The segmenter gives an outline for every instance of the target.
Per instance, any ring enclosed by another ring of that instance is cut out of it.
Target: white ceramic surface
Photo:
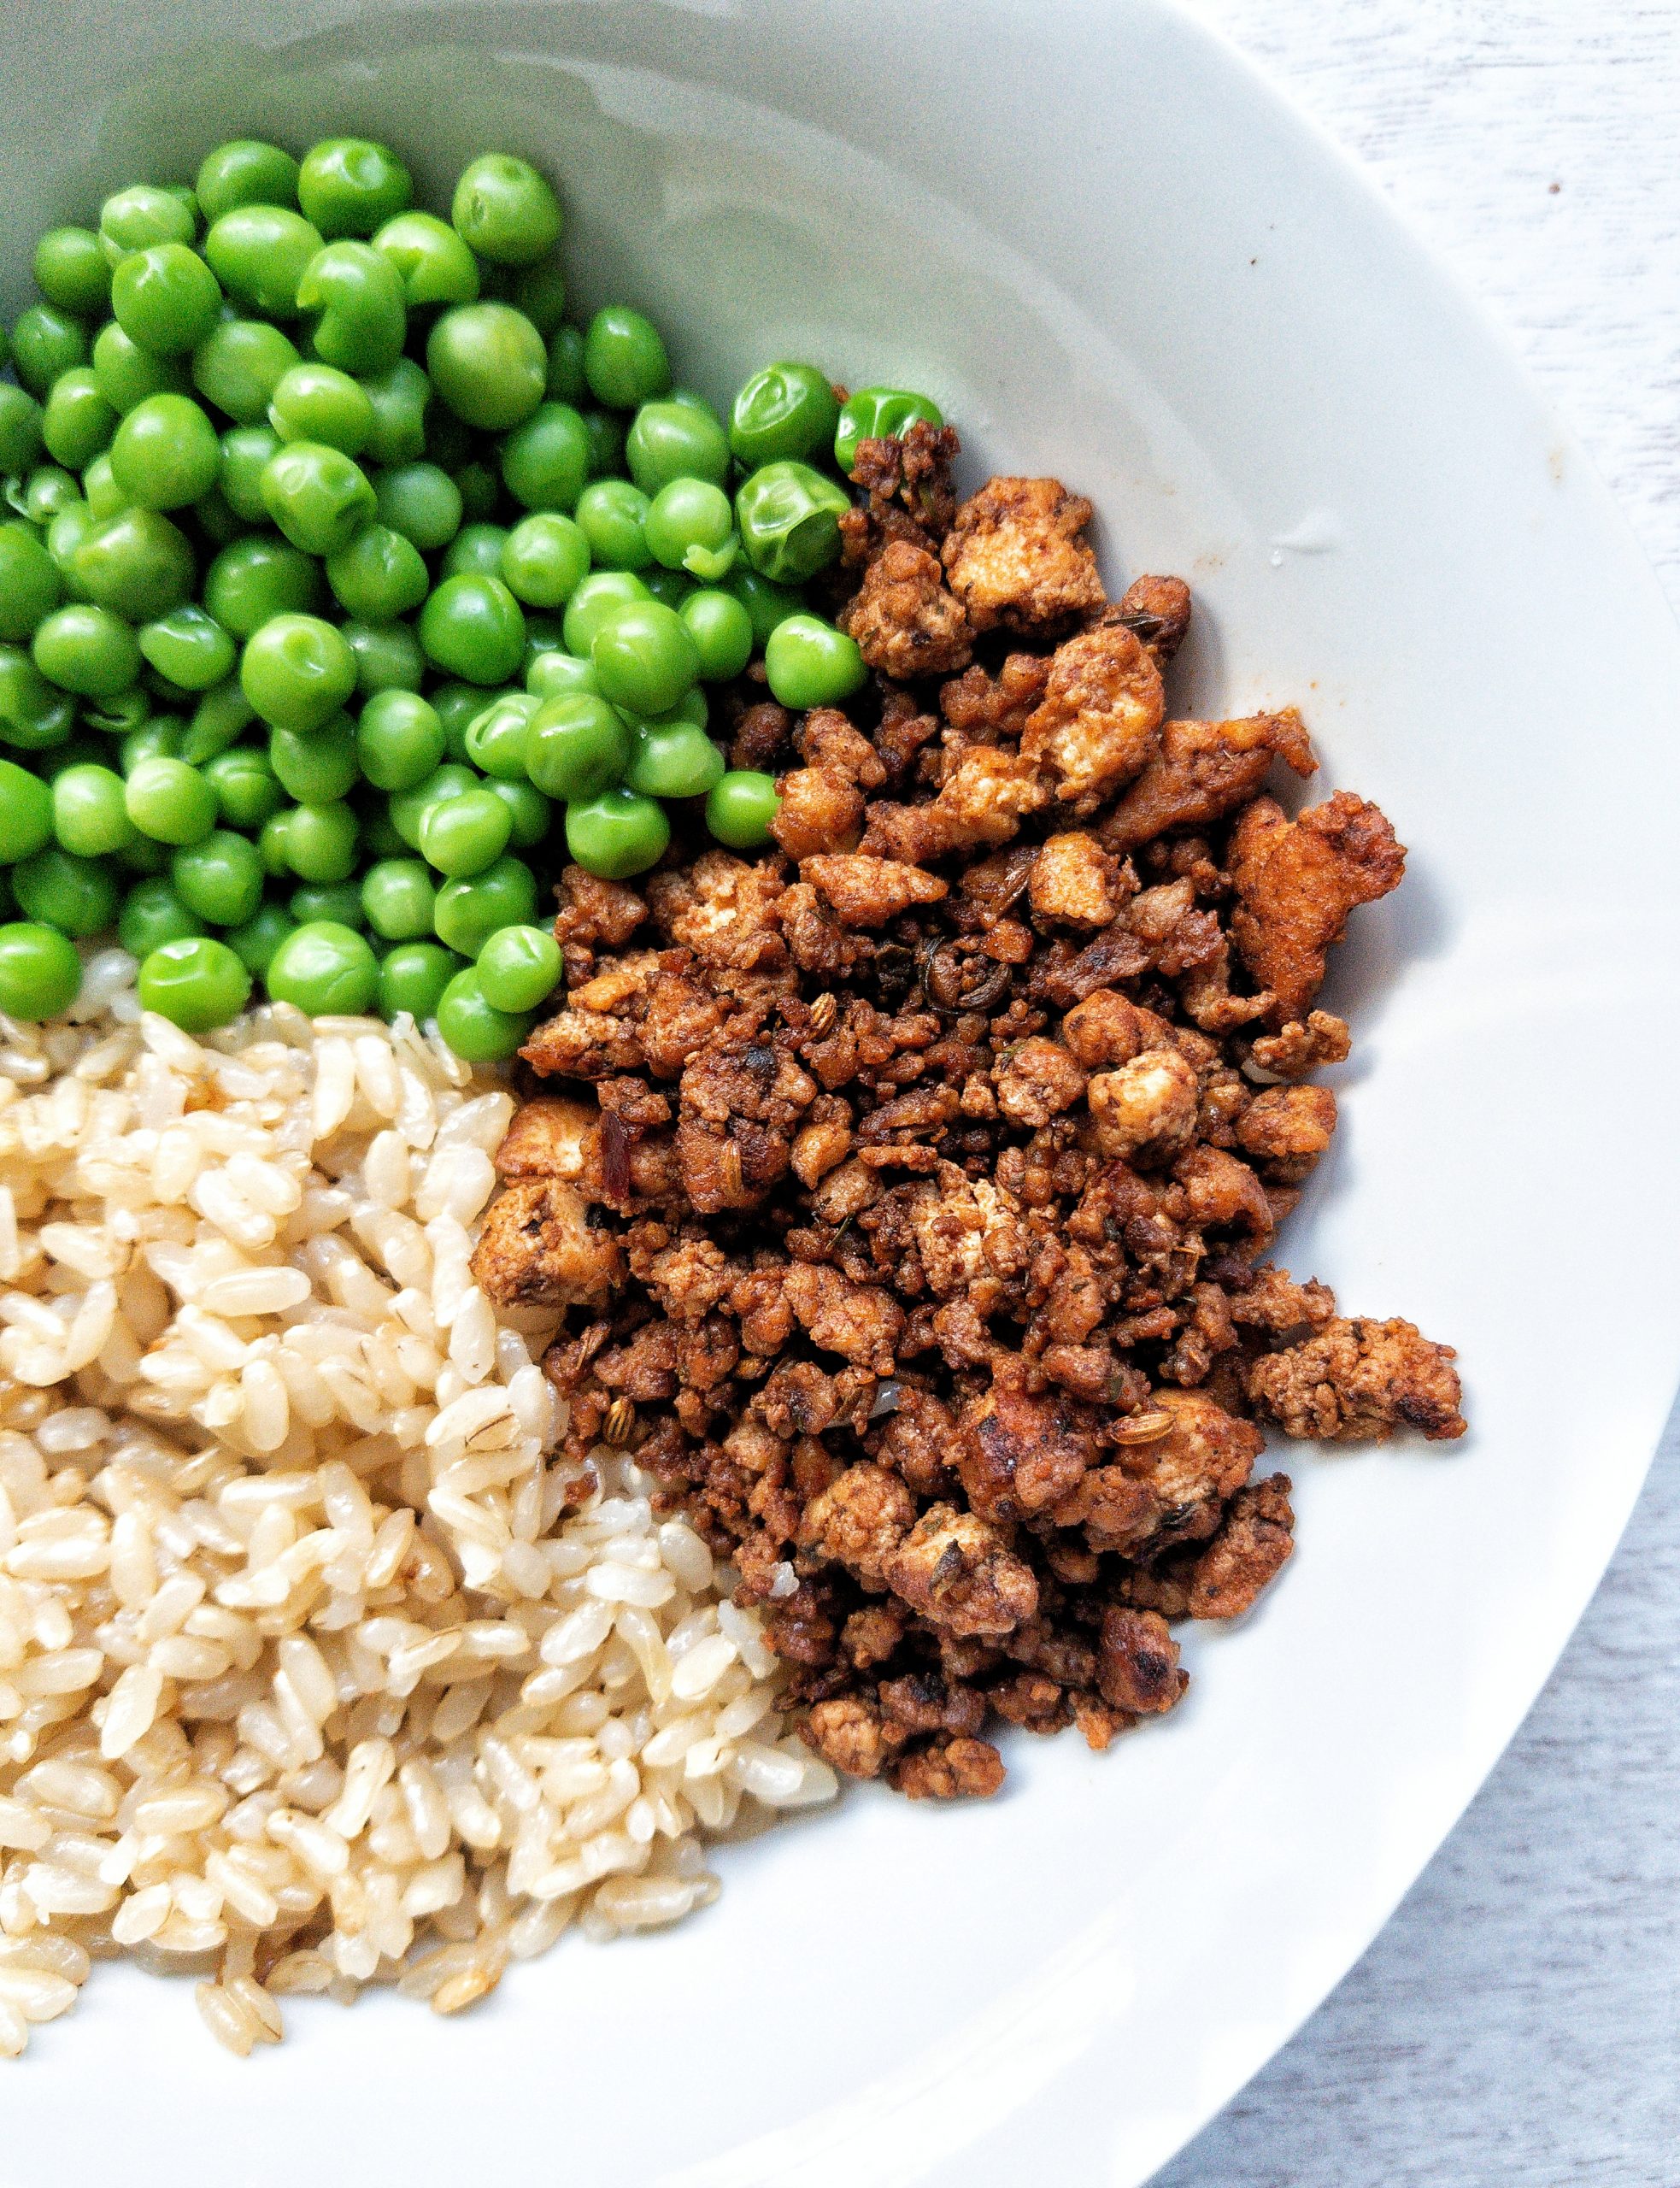
[[[579,297],[630,296],[673,329],[679,373],[717,395],[763,356],[807,350],[854,383],[885,374],[930,385],[963,425],[974,465],[1058,470],[1099,503],[1109,573],[1184,570],[1202,615],[1176,697],[1184,709],[1300,701],[1335,785],[1376,797],[1413,849],[1407,888],[1360,920],[1329,994],[1355,1021],[1342,1133],[1285,1239],[1283,1258],[1333,1283],[1351,1310],[1403,1313],[1460,1346],[1476,1432],[1450,1450],[1295,1455],[1302,1548],[1283,1584],[1239,1631],[1189,1632],[1193,1693],[1175,1716],[1094,1759],[1070,1739],[1016,1748],[1007,1798],[944,1815],[870,1797],[724,1854],[720,1904],[671,1936],[554,1954],[456,2025],[394,2001],[294,2012],[285,2050],[243,2066],[209,2045],[185,1987],[110,1971],[0,2085],[6,2188],[42,2188],[117,2165],[132,2183],[450,2182],[499,2170],[583,2188],[977,2188],[1042,2176],[1132,2188],[1281,2042],[1363,1946],[1469,1797],[1528,1704],[1597,1577],[1630,1503],[1680,1367],[1679,1180],[1668,1150],[1680,896],[1674,873],[1680,638],[1608,502],[1493,339],[1348,170],[1225,51],[1161,7],[624,0],[424,9],[306,0],[159,0],[132,5],[23,0],[0,93],[0,271],[15,289],[32,233],[133,173],[173,179],[221,133],[368,127],[418,152],[432,184],[487,142],[538,154],[563,183]]]

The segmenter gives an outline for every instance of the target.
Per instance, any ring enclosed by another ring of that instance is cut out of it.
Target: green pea
[[[232,828],[250,832],[260,830],[263,823],[281,809],[284,795],[265,754],[253,747],[238,747],[217,755],[205,764],[203,773],[215,796],[219,820]]]
[[[372,238],[373,248],[388,258],[400,276],[408,308],[470,303],[479,298],[479,275],[477,260],[455,229],[429,213],[411,209],[385,222]]]
[[[855,641],[820,618],[802,612],[783,620],[771,635],[765,650],[766,675],[772,695],[782,704],[796,710],[837,704],[859,689],[866,679],[866,669]]]
[[[744,553],[755,568],[777,583],[800,584],[834,561],[841,551],[838,518],[852,506],[844,489],[805,464],[780,461],[761,468],[743,484],[736,495],[736,515]]]
[[[32,527],[21,522],[0,523],[0,640],[12,645],[29,639],[43,621],[59,605],[64,588],[56,564]]]
[[[128,509],[85,530],[71,558],[78,587],[89,601],[131,621],[145,621],[181,605],[191,597],[197,573],[192,547],[180,529],[160,513],[143,509]]]
[[[326,573],[333,594],[348,614],[372,624],[385,623],[408,612],[426,598],[431,577],[419,550],[402,534],[379,522],[367,526],[348,546],[326,559]]]
[[[77,575],[74,557],[95,523],[86,503],[76,502],[57,511],[50,519],[44,538],[44,547],[59,574],[65,595],[73,603],[85,603],[87,595]]]
[[[728,474],[731,457],[728,440],[722,425],[708,407],[696,401],[675,398],[643,403],[626,434],[626,455],[631,474],[637,486],[650,497],[677,478],[693,478],[720,485]]]
[[[101,524],[129,507],[126,496],[115,480],[108,451],[102,451],[83,469],[82,480],[84,498],[91,524]]]
[[[510,826],[508,842],[514,849],[531,850],[547,843],[551,827],[551,802],[526,780],[514,781],[493,777],[485,785],[508,809]]]
[[[0,741],[20,750],[46,750],[68,742],[75,721],[74,702],[41,673],[30,653],[13,646],[0,646]]]
[[[451,212],[454,226],[478,256],[502,265],[528,267],[544,256],[560,238],[562,215],[554,191],[544,178],[526,161],[508,155],[490,153],[474,160],[461,174],[454,194]]]
[[[841,409],[834,436],[833,456],[837,468],[849,478],[853,473],[859,444],[864,438],[902,438],[913,423],[922,422],[937,428],[944,423],[942,413],[929,398],[914,391],[882,386],[861,389],[850,396]]]
[[[584,337],[582,330],[573,326],[561,325],[553,329],[549,337],[547,374],[545,390],[546,397],[575,405],[580,403],[589,392],[584,368]]]
[[[197,502],[217,483],[221,453],[215,431],[205,412],[190,397],[165,392],[145,398],[126,415],[115,432],[110,449],[113,475],[133,506],[168,511]]]
[[[665,345],[656,328],[643,315],[625,306],[607,306],[595,314],[584,340],[584,370],[589,387],[597,402],[610,408],[629,409],[665,393],[671,386],[671,373]]]
[[[241,538],[220,551],[205,572],[203,588],[203,604],[220,624],[242,642],[250,638],[272,617],[285,614],[309,614],[318,606],[320,589],[318,567],[313,559],[286,542],[263,533]]]
[[[532,785],[547,797],[565,800],[592,797],[621,780],[631,758],[631,736],[621,715],[603,697],[576,690],[543,700],[529,718],[524,744],[525,771]]]
[[[566,809],[565,834],[568,853],[574,862],[602,878],[618,879],[642,872],[655,865],[668,846],[671,827],[662,808],[655,801],[620,786],[606,791],[590,800],[569,803]]]
[[[8,480],[5,497],[16,512],[38,526],[47,526],[61,512],[81,503],[77,480],[62,468],[50,464],[36,467],[25,480]]]
[[[181,846],[202,841],[214,827],[217,807],[214,791],[199,771],[179,759],[160,755],[139,760],[129,771],[125,788],[125,803],[128,818],[139,832],[155,841]]]
[[[349,621],[339,627],[356,662],[356,693],[365,698],[389,690],[418,693],[425,679],[426,662],[416,634],[408,624],[399,622],[374,626]]]
[[[354,811],[342,802],[327,802],[318,804],[298,804],[285,814],[285,847],[286,863],[300,880],[332,884],[348,879],[355,870],[358,828]]]
[[[267,723],[307,734],[325,726],[344,705],[355,687],[355,660],[338,628],[313,615],[289,614],[273,616],[248,639],[240,664],[240,683],[250,704]]]
[[[179,356],[193,350],[207,338],[216,325],[222,302],[221,287],[204,259],[184,243],[169,242],[129,254],[118,263],[111,278],[111,306],[116,322],[137,346],[158,356]]]
[[[579,525],[572,519],[549,511],[526,516],[508,535],[499,554],[499,573],[516,598],[526,606],[545,609],[563,605],[587,573],[590,565],[590,544]]]
[[[0,475],[26,473],[37,458],[41,450],[43,415],[40,404],[23,389],[8,383],[0,383]]]
[[[238,303],[273,318],[296,318],[300,309],[298,291],[306,270],[324,247],[320,232],[303,215],[281,206],[250,203],[232,209],[214,220],[204,238],[203,253],[226,293]]]
[[[289,153],[262,140],[232,140],[207,153],[198,169],[194,191],[204,218],[211,222],[238,207],[252,204],[291,207],[296,204],[299,164]]]
[[[265,470],[280,447],[278,437],[266,423],[235,428],[223,434],[220,442],[221,467],[220,488],[234,513],[246,524],[266,525],[270,520],[261,485]]]
[[[500,1061],[514,1055],[529,1033],[533,1020],[530,1014],[509,1014],[494,1009],[484,996],[476,968],[470,967],[454,975],[440,997],[436,1011],[438,1032],[454,1051],[468,1062],[482,1064]]]
[[[379,964],[367,941],[349,926],[338,922],[312,921],[298,926],[279,946],[270,962],[265,984],[274,1000],[291,1003],[310,1016],[364,1014],[373,1003],[379,987]]]
[[[296,924],[287,910],[274,903],[261,905],[248,921],[227,932],[223,938],[254,979],[265,978],[275,955],[287,938],[295,931]]]
[[[650,596],[662,604],[678,611],[695,588],[693,581],[685,573],[655,565],[642,573]]]
[[[475,715],[467,729],[463,745],[468,760],[487,774],[506,780],[525,779],[525,752],[529,723],[537,709],[537,701],[526,692],[506,692]]]
[[[471,768],[452,762],[444,762],[417,783],[395,794],[389,801],[388,812],[398,838],[408,850],[419,850],[420,822],[433,803],[457,797],[479,786],[479,779]]]
[[[462,501],[463,515],[469,523],[481,522],[496,515],[501,497],[501,489],[497,473],[485,462],[474,461],[461,464],[453,475]]]
[[[426,412],[432,396],[431,384],[421,368],[412,360],[401,356],[385,373],[366,379],[361,383],[373,418],[364,452],[369,462],[383,466],[402,465],[420,457],[425,447]]]
[[[134,632],[127,624],[103,608],[89,603],[73,603],[59,609],[41,621],[32,637],[32,656],[41,674],[64,691],[87,697],[113,696],[132,683],[140,670],[140,654]]]
[[[755,645],[761,649],[778,624],[788,615],[802,611],[804,602],[798,591],[775,583],[753,568],[737,567],[726,581],[724,589],[744,608],[750,620]]]
[[[340,450],[321,444],[299,441],[279,447],[261,472],[260,490],[266,510],[285,537],[307,552],[325,557],[349,545],[361,527],[373,518],[377,506],[373,487],[360,466]]]
[[[118,915],[118,936],[123,948],[134,956],[143,958],[161,944],[203,933],[203,925],[179,901],[168,880],[162,875],[142,879],[131,888]]]
[[[538,510],[570,510],[577,502],[589,474],[590,446],[588,432],[582,415],[567,403],[544,401],[503,440],[500,473],[509,493],[526,509]]]
[[[63,312],[85,319],[103,315],[109,305],[112,273],[95,232],[72,226],[49,230],[36,244],[32,268],[36,285],[47,302]]]
[[[297,201],[306,215],[326,237],[368,237],[409,206],[414,187],[408,170],[387,146],[368,140],[343,137],[318,143],[304,156],[297,176]]]
[[[549,649],[527,661],[525,680],[527,691],[541,700],[580,691],[599,696],[600,688],[592,662],[565,651],[562,648]]]
[[[191,205],[173,190],[136,184],[106,197],[101,208],[99,231],[102,249],[113,268],[129,253],[166,242],[192,243],[197,224]]]
[[[747,850],[760,848],[769,840],[770,826],[779,809],[780,801],[772,776],[757,771],[742,770],[724,773],[708,795],[706,808],[706,822],[714,838],[734,849]]]
[[[44,397],[59,374],[85,364],[89,355],[88,334],[83,321],[48,303],[38,303],[26,309],[14,323],[11,332],[12,363],[18,379],[34,397]]]
[[[126,815],[123,779],[111,769],[95,763],[78,763],[56,774],[51,787],[52,825],[58,843],[65,850],[82,858],[98,858],[115,852],[134,839],[136,832]]]
[[[442,725],[449,760],[457,763],[467,761],[467,731],[486,704],[486,691],[481,687],[457,680],[435,685],[429,696]]]
[[[81,710],[84,726],[105,734],[125,738],[146,723],[152,712],[150,695],[138,685],[110,697],[85,702]]]
[[[361,900],[367,923],[375,933],[390,941],[405,941],[432,937],[437,887],[426,865],[417,859],[391,859],[371,866],[361,882]]]
[[[141,653],[155,670],[182,690],[203,693],[232,676],[240,656],[233,638],[202,607],[190,602],[143,626],[137,635]]]
[[[447,407],[466,424],[487,431],[505,431],[529,419],[543,400],[548,357],[542,337],[530,321],[510,307],[491,302],[454,307],[439,316],[428,338],[426,360],[435,388]]]
[[[14,1019],[37,1023],[59,1015],[73,1003],[80,987],[82,962],[72,943],[54,927],[33,922],[13,922],[0,927],[0,1009]]]
[[[409,539],[424,554],[446,547],[460,530],[463,516],[461,491],[446,472],[431,462],[413,462],[378,473],[374,480],[377,512],[380,521]]]
[[[633,573],[624,571],[592,572],[578,585],[567,601],[562,626],[565,646],[570,655],[589,658],[595,637],[607,619],[623,605],[652,599],[646,585]]]
[[[752,656],[755,635],[749,612],[738,598],[722,591],[708,590],[692,592],[678,610],[699,657],[699,677],[705,682],[729,682],[743,672]]]
[[[288,850],[291,818],[297,809],[287,806],[273,813],[261,823],[258,836],[258,850],[267,873],[275,879],[290,874],[291,869]]]
[[[262,421],[274,390],[285,374],[299,362],[296,346],[280,329],[260,320],[232,319],[217,322],[194,349],[191,360],[191,383],[203,398],[241,425]]]
[[[590,654],[602,691],[610,702],[639,714],[660,714],[676,705],[697,679],[698,653],[678,615],[661,603],[650,601],[626,603],[603,618],[592,640]]]
[[[427,862],[449,879],[474,876],[496,862],[506,850],[511,831],[511,817],[507,808],[485,787],[476,786],[455,797],[430,804],[420,817],[419,849]]]
[[[303,884],[291,891],[286,908],[291,921],[298,925],[326,920],[361,931],[367,926],[359,884],[354,879],[335,884]]]
[[[721,749],[692,724],[680,721],[664,725],[649,724],[638,727],[625,779],[629,788],[643,795],[661,798],[681,798],[704,796],[713,789],[726,770]]]
[[[829,451],[839,421],[841,407],[826,375],[813,365],[784,361],[767,367],[749,379],[737,393],[731,412],[729,442],[733,456],[749,469],[775,461],[810,459]]]
[[[391,822],[388,801],[371,803],[361,815],[361,847],[364,862],[373,862],[405,856],[411,847],[404,844]]]
[[[436,932],[442,942],[469,960],[475,957],[490,934],[503,926],[535,922],[537,898],[536,879],[529,866],[512,856],[505,856],[473,878],[448,880],[438,891],[435,918]]]
[[[189,1033],[203,1032],[228,1023],[244,1009],[251,993],[252,974],[244,962],[226,943],[201,935],[162,943],[148,955],[140,966],[137,985],[140,1003]]]
[[[60,374],[51,387],[43,414],[42,430],[46,451],[56,463],[81,471],[108,447],[119,421],[118,414],[100,392],[91,369],[79,366]]]
[[[314,362],[301,362],[288,368],[276,385],[267,410],[268,421],[282,443],[316,443],[336,449],[352,458],[361,451],[373,427],[373,405],[366,391],[357,381],[337,368]]]
[[[13,868],[9,879],[19,906],[29,919],[44,923],[74,938],[85,938],[113,925],[117,909],[117,885],[107,865],[100,860],[79,856],[51,844]]]
[[[327,364],[359,373],[377,374],[389,371],[402,354],[406,336],[407,315],[402,278],[389,259],[366,243],[338,240],[327,244],[308,264],[297,289],[299,308],[318,315],[312,339],[318,356]]]
[[[337,723],[308,736],[278,727],[271,732],[267,751],[269,765],[280,787],[302,805],[326,805],[345,798],[361,778],[354,735],[347,716],[341,716]]]
[[[434,708],[414,693],[387,691],[370,699],[361,711],[356,732],[357,758],[367,782],[385,791],[402,791],[425,781],[442,761],[444,749],[443,731]]]
[[[503,526],[479,521],[464,526],[446,550],[438,566],[439,579],[467,574],[499,576],[502,557],[508,534]]]
[[[53,796],[44,781],[9,760],[0,759],[0,865],[9,866],[33,856],[53,839]]]
[[[511,680],[521,664],[524,645],[524,618],[517,600],[498,577],[462,573],[447,579],[431,593],[419,617],[419,637],[428,657],[440,670],[476,684],[492,686]]]
[[[420,942],[398,945],[385,955],[379,968],[378,1000],[380,1014],[390,1020],[406,1011],[420,1023],[436,1016],[438,1003],[451,979],[464,966],[461,957],[434,943]]]
[[[262,899],[264,869],[256,847],[244,836],[218,829],[197,844],[177,850],[170,863],[170,878],[176,894],[187,909],[209,925],[238,926],[254,916]]]
[[[131,777],[142,762],[157,757],[179,759],[187,725],[176,716],[165,715],[145,719],[132,732],[124,736],[120,748],[120,763],[126,777]]]
[[[728,497],[716,485],[696,478],[676,478],[659,490],[649,506],[643,526],[647,544],[655,559],[671,569],[684,569],[711,584],[725,576],[736,560],[733,510]]]
[[[645,568],[653,558],[645,532],[645,520],[649,505],[646,496],[627,480],[605,478],[590,484],[576,499],[575,521],[584,535],[594,565],[602,569],[636,570]]]
[[[191,383],[180,359],[157,356],[137,345],[114,321],[103,326],[93,340],[91,362],[96,384],[103,398],[121,415],[151,395],[167,392],[185,393]]]
[[[536,325],[546,341],[551,338],[559,328],[563,319],[567,298],[567,285],[563,271],[558,263],[551,261],[546,263],[532,263],[521,269],[514,283],[510,302]]]
[[[195,766],[204,766],[232,746],[255,719],[255,713],[237,679],[232,676],[203,693],[181,740],[177,756]]]

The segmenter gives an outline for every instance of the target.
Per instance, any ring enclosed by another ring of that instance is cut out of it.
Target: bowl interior
[[[569,1943],[460,2026],[394,2001],[297,2012],[285,2050],[244,2068],[203,2043],[187,1988],[106,1974],[6,2091],[18,2188],[109,2159],[119,2103],[129,2174],[141,2185],[238,2164],[253,2183],[291,2177],[302,2143],[322,2188],[384,2170],[431,2182],[498,2162],[615,2187],[1002,2180],[1052,2155],[1078,2179],[1139,2182],[1254,2069],[1344,1969],[1445,1832],[1528,1704],[1609,1554],[1659,1429],[1677,1370],[1674,1165],[1650,1161],[1674,1062],[1676,633],[1613,511],[1501,351],[1352,175],[1225,51],[1154,1],[931,10],[899,0],[346,6],[314,0],[156,0],[140,21],[116,0],[24,11],[0,89],[0,293],[16,308],[34,235],[126,179],[180,180],[226,135],[372,132],[400,146],[434,203],[477,150],[525,151],[561,185],[577,307],[633,300],[667,329],[680,379],[720,400],[758,363],[808,355],[843,380],[925,386],[963,431],[967,473],[1051,471],[1093,499],[1110,585],[1148,569],[1186,575],[1199,616],[1171,696],[1182,714],[1299,703],[1332,786],[1376,797],[1413,850],[1406,888],[1358,920],[1325,998],[1355,1026],[1336,1148],[1280,1242],[1278,1259],[1333,1284],[1348,1311],[1403,1315],[1460,1347],[1475,1432],[1448,1452],[1274,1453],[1299,1482],[1300,1556],[1242,1632],[1190,1631],[1191,1698],[1169,1722],[1092,1758],[1074,1740],[1013,1744],[1008,1796],[977,1811],[936,1815],[874,1796],[723,1854],[723,1901],[680,1932],[601,1951]]]

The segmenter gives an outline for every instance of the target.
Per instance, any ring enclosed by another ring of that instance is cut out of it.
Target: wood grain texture
[[[1293,2043],[1156,2182],[1155,2188],[1670,2188],[1680,2182],[1680,1418],[1677,1418],[1612,1570],[1540,1703],[1471,1809],[1368,1954]],[[1198,0],[1197,11],[1260,62],[1300,104],[1365,160],[1398,207],[1477,293],[1614,489],[1674,602],[1680,590],[1680,0],[1448,5],[1447,0]]]

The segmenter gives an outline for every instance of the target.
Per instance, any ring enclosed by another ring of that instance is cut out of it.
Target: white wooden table
[[[1541,1702],[1477,1800],[1375,1945],[1291,2044],[1155,2183],[1155,2188],[1676,2188],[1680,2182],[1680,1416],[1676,1420],[1617,1561]],[[1477,293],[1613,488],[1674,602],[1680,604],[1680,0],[1190,0],[1200,14],[1260,61],[1295,101],[1366,162],[1401,210]]]

